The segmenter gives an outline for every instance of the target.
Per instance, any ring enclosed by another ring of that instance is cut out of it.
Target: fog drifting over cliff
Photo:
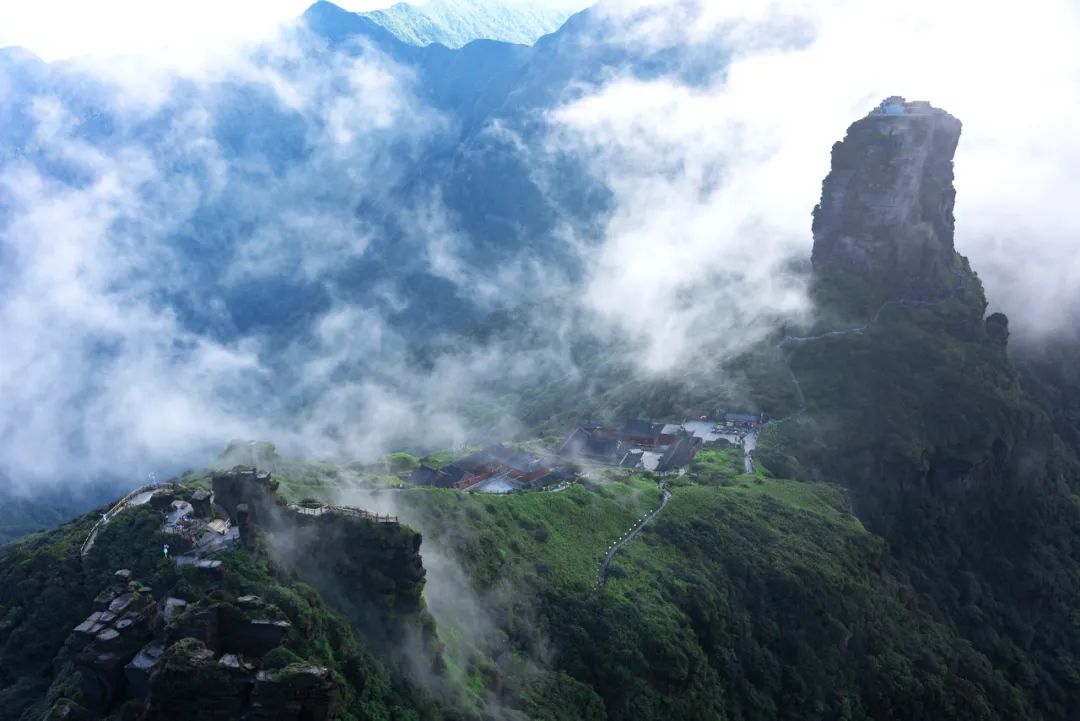
[[[274,439],[288,453],[354,459],[390,450],[421,427],[431,445],[459,443],[471,435],[461,401],[484,395],[494,375],[578,372],[559,347],[521,357],[497,346],[438,363],[422,374],[403,374],[399,360],[414,339],[390,319],[417,302],[415,286],[379,242],[390,229],[408,258],[484,311],[563,289],[569,281],[531,257],[484,268],[470,261],[471,239],[435,182],[415,183],[433,146],[453,136],[458,120],[424,102],[414,72],[370,46],[345,53],[291,30],[254,49],[221,52],[209,67],[143,72],[137,60],[70,63],[65,71],[118,125],[94,126],[95,112],[66,88],[45,84],[32,93],[24,142],[0,155],[0,472],[23,490],[78,475],[138,478],[150,470],[203,463],[232,436]],[[572,158],[609,190],[611,205],[586,228],[566,220],[560,231],[586,268],[582,304],[602,329],[615,327],[644,342],[640,372],[661,373],[708,341],[733,354],[762,339],[778,319],[808,312],[800,285],[787,267],[810,253],[810,215],[828,167],[830,148],[851,121],[891,94],[929,100],[965,121],[957,161],[957,245],[984,278],[993,307],[1010,313],[1015,334],[1030,340],[1074,326],[1080,262],[1073,251],[1080,222],[1080,143],[1071,129],[1080,109],[1080,11],[1068,0],[980,6],[921,1],[886,7],[858,2],[626,2],[599,5],[593,43],[631,46],[648,57],[675,53],[708,71],[699,75],[631,73],[616,66],[545,112],[541,146],[523,150],[541,190],[559,181],[552,159]],[[275,302],[259,289],[288,276],[295,299],[268,316],[288,319],[294,332],[276,335],[257,311]],[[361,294],[341,269],[379,260],[382,273],[363,277]],[[244,323],[229,308],[248,296],[253,311]]]
[[[731,203],[710,225],[721,240],[742,222],[769,223],[766,247],[787,241],[793,253],[809,251],[809,212],[818,201],[832,143],[841,139],[848,124],[889,95],[928,100],[963,120],[964,129],[956,159],[957,215],[956,248],[969,257],[985,282],[992,307],[1009,313],[1018,336],[1030,340],[1076,327],[1080,263],[1073,252],[1080,232],[1080,206],[1070,200],[1080,194],[1080,143],[1071,129],[1080,107],[1080,6],[1066,0],[990,4],[974,10],[968,3],[922,1],[887,5],[852,2],[709,3],[631,0],[598,6],[613,21],[619,40],[647,44],[659,52],[671,46],[732,48],[733,63],[697,88],[667,77],[647,82],[628,77],[604,83],[594,94],[559,112],[589,152],[636,160],[644,172],[619,173],[626,213],[641,212],[640,184],[682,182],[711,159],[720,159],[727,172],[706,211]],[[761,252],[757,234],[742,232],[745,253]],[[639,247],[657,248],[660,236],[677,237],[672,231],[647,234]],[[640,293],[636,279],[622,288],[623,293]],[[638,258],[635,248],[622,247],[621,258]],[[614,232],[611,242],[625,244],[626,234]],[[696,214],[671,213],[692,223]],[[654,284],[671,282],[655,273]],[[657,172],[667,162],[674,172]],[[598,280],[609,284],[611,272]]]

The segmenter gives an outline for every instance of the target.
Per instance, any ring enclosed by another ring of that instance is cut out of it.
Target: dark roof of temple
[[[659,436],[665,424],[656,422],[651,420],[642,420],[639,419],[627,421],[619,433],[625,436],[640,437],[652,437]]]

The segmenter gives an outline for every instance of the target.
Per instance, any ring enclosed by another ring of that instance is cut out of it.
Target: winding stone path
[[[645,516],[623,537],[610,548],[605,555],[598,570],[597,579],[597,589],[602,589],[606,582],[606,573],[616,553],[639,534],[647,524],[653,520],[668,504],[672,496],[670,489],[665,485],[662,489],[661,503],[658,508]]]

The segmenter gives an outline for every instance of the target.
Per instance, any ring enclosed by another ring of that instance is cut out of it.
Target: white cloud
[[[494,271],[466,261],[471,242],[430,186],[406,195],[391,195],[423,158],[427,143],[453,130],[453,123],[419,101],[415,76],[369,49],[345,57],[278,32],[260,60],[236,51],[193,73],[111,63],[99,95],[120,125],[114,138],[96,144],[79,135],[68,100],[45,93],[33,100],[33,151],[70,175],[48,173],[17,158],[0,165],[0,206],[7,214],[0,230],[0,398],[0,472],[33,483],[79,468],[85,476],[205,458],[231,437],[269,438],[316,456],[357,457],[391,448],[420,426],[432,444],[457,444],[470,436],[469,403],[489,401],[488,418],[502,409],[497,380],[576,372],[563,346],[523,355],[495,347],[440,360],[426,373],[412,376],[399,361],[406,343],[385,320],[417,300],[393,273],[374,279],[364,299],[334,281],[335,271],[370,254],[381,229],[392,225],[408,256],[483,305],[534,297],[560,284],[525,257]],[[602,234],[583,305],[644,340],[643,367],[656,372],[702,352],[733,353],[762,337],[783,316],[806,309],[801,290],[786,271],[786,260],[810,254],[810,210],[817,201],[833,141],[881,98],[894,93],[932,101],[966,121],[957,164],[957,245],[986,276],[992,300],[1015,317],[1014,329],[1058,326],[1080,278],[1076,247],[1079,147],[1070,128],[1080,112],[1077,10],[1064,0],[1036,0],[1026,5],[1023,27],[1007,9],[984,5],[974,18],[960,7],[923,0],[887,7],[837,0],[825,4],[775,3],[744,21],[708,3],[665,17],[649,16],[657,7],[634,7],[631,32],[653,26],[655,50],[670,41],[698,50],[720,35],[733,44],[731,66],[690,84],[684,77],[613,77],[552,114],[547,148],[520,148],[542,182],[553,182],[545,151],[578,157],[613,193],[612,213],[596,220]],[[298,280],[330,302],[305,320],[294,338],[235,330],[213,283],[231,287],[277,277]],[[277,164],[258,148],[231,156],[221,147],[221,87],[244,84],[298,127],[296,162]],[[794,47],[776,47],[790,28],[815,30]],[[105,64],[75,66],[95,88]],[[589,232],[565,222],[560,229],[574,244]],[[194,307],[202,325],[189,324],[183,306]],[[212,223],[197,224],[207,207],[219,212]],[[163,130],[147,131],[159,114],[168,119]],[[493,126],[513,144],[513,129]],[[205,254],[192,264],[183,253]]]
[[[147,294],[164,290],[170,283],[144,277],[148,269],[164,270],[170,263],[157,256],[161,248],[139,246],[137,235],[165,233],[186,201],[172,196],[168,214],[139,199],[139,186],[154,182],[160,170],[154,159],[138,148],[126,148],[110,159],[51,129],[48,141],[57,154],[80,163],[90,180],[77,186],[51,180],[24,164],[7,165],[0,173],[0,195],[20,209],[3,229],[3,246],[8,262],[0,311],[0,333],[5,339],[5,351],[0,358],[0,392],[6,410],[0,420],[0,462],[5,471],[18,480],[62,478],[71,474],[103,475],[145,459],[219,445],[219,432],[235,433],[241,424],[226,411],[229,400],[262,371],[250,343],[215,344],[180,327],[170,310],[153,305]],[[115,237],[117,224],[128,224],[135,235]],[[63,113],[52,106],[48,112],[51,121]]]
[[[562,150],[587,155],[592,172],[603,176],[614,195],[615,208],[605,227],[605,240],[595,261],[585,299],[587,305],[649,343],[641,360],[647,370],[666,371],[709,344],[715,353],[736,354],[769,334],[778,316],[799,312],[806,307],[800,288],[782,267],[798,249],[802,234],[795,220],[776,213],[785,206],[773,193],[778,184],[789,183],[802,158],[781,154],[768,122],[758,124],[740,113],[752,112],[747,106],[736,106],[736,99],[689,88],[667,81],[624,81],[612,83],[600,92],[552,114]]]
[[[0,8],[0,45],[20,45],[49,60],[82,56],[111,56],[133,54],[169,59],[175,62],[189,62],[197,57],[215,54],[225,45],[260,40],[273,33],[282,24],[296,18],[309,3],[302,0],[191,0],[182,3],[135,0],[109,0],[89,4],[73,0],[38,0],[32,3],[4,3]]]
[[[374,253],[394,253],[449,281],[476,303],[496,303],[535,269],[519,262],[498,273],[472,267],[458,258],[469,246],[436,192],[403,190],[430,143],[442,140],[453,124],[418,98],[415,76],[368,46],[332,53],[314,38],[285,31],[254,55],[237,53],[211,71],[190,74],[159,69],[147,96],[142,80],[85,63],[65,67],[116,123],[115,132],[88,140],[83,117],[62,98],[46,93],[32,99],[34,133],[27,158],[0,160],[0,336],[6,339],[0,362],[0,472],[24,489],[80,478],[129,477],[205,462],[231,438],[272,438],[285,452],[338,459],[364,458],[407,443],[421,423],[431,444],[460,444],[473,432],[461,401],[486,394],[490,377],[532,377],[535,360],[492,349],[441,360],[419,375],[403,364],[407,345],[385,316],[408,311],[415,298],[397,274],[341,279],[342,270]],[[294,318],[270,317],[271,329],[239,328],[229,294],[263,286],[302,304],[308,294],[326,297]],[[235,120],[237,87],[244,99],[242,137],[237,148],[222,127]]]
[[[221,292],[231,286],[295,279],[335,296],[334,273],[367,253],[372,227],[355,209],[360,202],[379,204],[426,144],[445,130],[445,120],[414,97],[412,75],[368,47],[355,54],[329,53],[313,39],[284,34],[257,62],[241,55],[209,77],[168,78],[167,91],[149,100],[111,75],[102,92],[118,119],[114,134],[89,141],[66,100],[46,93],[31,99],[30,159],[17,156],[0,163],[0,288],[0,334],[5,340],[0,360],[0,470],[24,487],[79,476],[92,478],[205,461],[232,437],[270,437],[320,450],[353,448],[357,437],[345,426],[358,409],[390,429],[386,400],[376,392],[366,393],[367,406],[349,407],[331,383],[352,368],[401,350],[377,311],[338,299],[288,346],[259,333],[230,331],[231,317],[221,309]],[[300,144],[297,159],[282,164],[277,145],[239,152],[221,147],[220,124],[228,122],[229,88],[245,83],[248,92],[279,100],[282,117],[265,119],[264,132],[287,119],[295,125],[286,141]],[[300,399],[336,417],[293,414]],[[319,444],[313,438],[329,425],[339,426]],[[98,82],[91,68],[78,67],[88,82]],[[393,288],[380,288],[377,297],[393,299]],[[425,213],[438,213],[425,198]]]

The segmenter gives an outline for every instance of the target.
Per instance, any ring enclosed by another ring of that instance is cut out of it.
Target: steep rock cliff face
[[[1008,319],[998,313],[985,319],[987,304],[981,281],[953,245],[953,159],[961,133],[961,121],[929,104],[892,97],[849,127],[845,140],[833,147],[832,164],[813,220],[815,291],[821,318],[843,318],[839,328],[861,325],[857,330],[806,334],[810,340],[785,346],[785,359],[805,395],[806,413],[764,436],[758,450],[762,459],[783,465],[779,449],[793,450],[801,477],[842,482],[853,489],[863,520],[890,517],[904,497],[965,498],[1007,477],[1041,478],[1028,467],[1045,462],[1050,453],[1046,420],[1023,396],[1007,354]]]
[[[73,656],[80,681],[76,700],[64,698],[52,705],[49,718],[77,718],[89,721],[116,717],[118,712],[147,721],[210,721],[240,719],[271,721],[328,721],[340,711],[341,690],[328,667],[304,661],[288,647],[298,648],[297,638],[288,636],[293,626],[282,609],[251,594],[221,602],[203,598],[191,603],[171,596],[157,603],[150,587],[135,579],[129,569],[116,571],[113,582],[99,593],[94,602],[95,611],[73,630],[65,643],[66,653]],[[353,685],[365,682],[354,669]],[[220,586],[215,592],[223,598],[228,595]]]
[[[795,342],[782,342],[783,361],[806,395],[804,409],[763,432],[756,451],[763,466],[791,469],[801,479],[845,485],[854,515],[888,542],[888,564],[902,572],[932,611],[966,638],[1039,712],[1005,714],[1012,718],[1074,718],[1080,695],[1075,628],[1077,609],[1080,512],[1074,491],[1080,469],[1054,428],[1070,429],[1069,405],[1060,406],[1061,376],[1043,386],[1029,371],[1023,385],[1008,353],[1009,322],[1001,313],[985,317],[987,303],[980,281],[966,260],[953,251],[953,158],[961,123],[941,110],[896,98],[850,127],[846,139],[833,149],[833,165],[814,216],[814,292],[823,326]],[[830,325],[836,316],[853,322]]]
[[[275,546],[276,555],[290,564],[301,579],[317,588],[328,603],[342,611],[354,624],[367,644],[375,650],[392,655],[410,632],[417,632],[428,644],[435,641],[422,595],[426,579],[420,551],[422,536],[408,526],[359,519],[333,511],[316,516],[292,513],[287,517],[292,525],[287,537],[290,547]]]
[[[214,501],[225,508],[240,528],[241,540],[248,547],[257,547],[263,538],[275,559],[321,592],[325,599],[351,619],[368,643],[381,652],[396,648],[410,631],[417,631],[420,636],[433,643],[432,618],[427,614],[422,595],[425,582],[425,571],[420,551],[422,535],[393,518],[371,515],[360,509],[286,506],[277,494],[277,485],[270,473],[239,465],[230,471],[213,474]],[[260,537],[255,528],[266,532]]]
[[[813,212],[813,265],[818,272],[855,271],[879,284],[890,296],[926,300],[943,297],[955,287],[953,159],[960,138],[961,124],[955,117],[924,102],[907,102],[895,96],[849,127],[845,139],[832,148],[832,169],[824,182],[821,202]]]
[[[249,719],[253,721],[323,721],[336,717],[340,693],[327,668],[303,663],[290,664],[281,669],[257,670],[254,665],[235,655],[219,656],[197,639],[186,638],[173,645],[164,654],[151,678],[151,693],[145,721],[231,721],[235,719]]]

